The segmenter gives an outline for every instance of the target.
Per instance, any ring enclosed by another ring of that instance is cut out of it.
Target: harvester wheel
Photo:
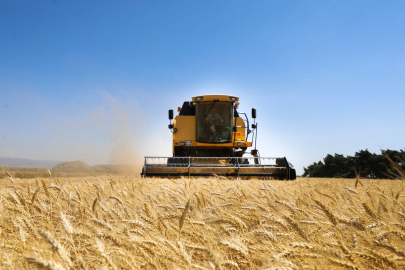
[[[167,165],[170,166],[177,166],[174,164],[186,164],[188,163],[188,159],[186,158],[168,158]]]
[[[172,158],[168,158],[167,164],[168,166],[172,166],[172,164],[178,163],[176,162],[177,160]]]
[[[249,160],[247,159],[242,159],[241,162],[241,164],[249,164]]]
[[[290,178],[290,180],[296,180],[296,170],[295,169],[291,169]]]

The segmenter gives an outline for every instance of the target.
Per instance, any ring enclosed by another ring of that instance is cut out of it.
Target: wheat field
[[[405,197],[402,192],[405,186],[401,180],[375,180],[300,178],[296,181],[224,180],[217,177],[201,179],[146,179],[124,176],[80,179],[17,180],[11,178],[9,184],[1,186],[0,197],[1,269],[405,269]]]

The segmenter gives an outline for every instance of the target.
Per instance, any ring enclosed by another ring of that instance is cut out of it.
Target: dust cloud
[[[96,109],[96,112],[91,115],[99,127],[100,136],[106,141],[106,151],[109,164],[122,164],[129,165],[138,171],[143,165],[143,154],[140,148],[142,141],[143,133],[140,127],[143,127],[144,117],[144,113],[139,103],[133,99],[125,103],[112,96],[107,92],[103,92],[102,96],[104,103]]]
[[[152,112],[151,103],[156,107],[156,100],[135,87],[128,90],[126,86],[113,92],[103,90],[95,90],[84,92],[77,102],[66,102],[62,100],[56,100],[38,95],[29,90],[9,94],[7,114],[3,114],[0,120],[1,127],[0,138],[0,156],[6,158],[41,160],[51,160],[57,163],[75,161],[82,161],[90,165],[123,164],[130,166],[117,166],[116,168],[130,167],[134,173],[140,172],[143,165],[144,154],[149,155],[157,153],[160,149],[170,149],[170,138],[160,132],[167,125],[151,124]]]

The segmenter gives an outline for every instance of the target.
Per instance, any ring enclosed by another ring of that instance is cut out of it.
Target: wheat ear
[[[65,268],[61,265],[51,261],[47,261],[42,259],[37,258],[33,258],[25,257],[24,259],[29,263],[35,264],[39,266],[41,266],[41,268],[53,270],[65,270]]]
[[[180,232],[184,223],[184,221],[188,211],[189,211],[190,205],[190,200],[187,201],[189,202],[187,202],[181,217],[179,223],[179,228]]]

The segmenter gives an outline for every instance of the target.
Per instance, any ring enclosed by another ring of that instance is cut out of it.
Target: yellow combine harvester
[[[216,175],[221,176],[245,179],[255,178],[262,179],[269,179],[292,180],[297,179],[294,167],[283,157],[278,158],[260,157],[256,145],[257,134],[256,109],[252,109],[252,117],[254,121],[250,128],[247,114],[237,111],[240,97],[224,95],[205,95],[193,97],[191,102],[184,102],[183,106],[178,108],[178,114],[171,124],[173,117],[173,110],[169,110],[170,128],[173,134],[173,157],[145,157],[142,173],[143,177],[195,177]],[[248,147],[252,147],[254,139],[256,148],[250,151],[251,157],[244,157]],[[252,134],[252,140],[248,141],[249,134]]]

